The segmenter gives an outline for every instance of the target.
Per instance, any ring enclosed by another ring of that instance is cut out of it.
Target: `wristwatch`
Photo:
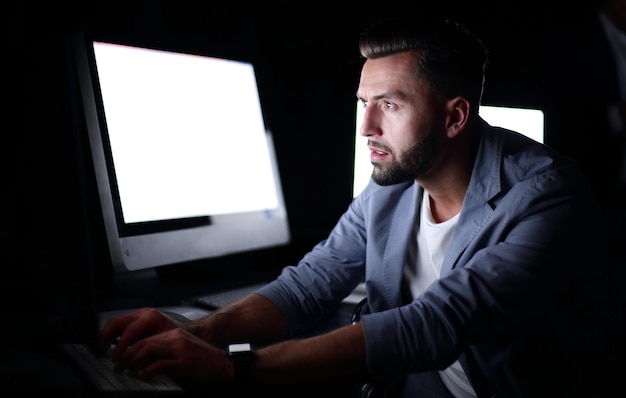
[[[252,378],[252,369],[253,363],[256,358],[256,354],[250,343],[241,343],[239,344],[230,344],[228,347],[228,355],[233,363],[234,373],[234,385],[245,385],[250,383]]]

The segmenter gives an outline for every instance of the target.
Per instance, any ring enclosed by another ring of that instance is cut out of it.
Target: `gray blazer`
[[[519,134],[482,123],[480,141],[471,179],[457,225],[445,256],[440,279],[414,300],[404,292],[403,271],[408,246],[413,244],[423,189],[413,182],[384,187],[371,182],[352,202],[326,240],[319,243],[295,266],[286,267],[277,280],[260,291],[279,306],[292,331],[332,310],[361,281],[365,280],[370,313],[362,317],[367,347],[367,366],[372,377],[404,380],[422,372],[443,369],[459,358],[479,396],[526,397],[559,396],[593,396],[611,380],[606,365],[615,343],[611,338],[612,311],[604,282],[608,272],[604,227],[593,196],[577,165],[546,147]]]

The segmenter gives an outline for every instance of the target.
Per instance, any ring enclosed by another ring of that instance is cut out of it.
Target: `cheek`
[[[398,139],[398,144],[405,148],[412,147],[417,143],[422,141],[426,137],[427,137],[430,131],[430,125],[422,123],[418,123],[414,120],[408,120],[403,124],[399,130]]]
[[[407,149],[413,147],[418,143],[428,136],[432,128],[432,117],[427,114],[420,114],[416,112],[408,112],[401,115],[399,114],[393,115],[394,117],[385,118],[383,128],[384,133],[387,137],[386,142],[391,145],[396,153],[401,153]]]

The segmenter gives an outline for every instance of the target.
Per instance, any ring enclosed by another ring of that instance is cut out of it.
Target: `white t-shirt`
[[[424,292],[431,283],[439,278],[444,256],[453,232],[459,218],[459,214],[441,223],[434,222],[431,211],[429,194],[424,191],[421,207],[420,223],[417,229],[416,243],[410,251],[405,269],[405,276],[409,284],[413,297],[417,297]],[[442,382],[456,398],[476,398],[475,393],[460,363],[456,360],[451,366],[439,372]]]

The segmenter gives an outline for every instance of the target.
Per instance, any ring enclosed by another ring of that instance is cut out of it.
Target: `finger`
[[[132,323],[126,327],[120,335],[118,340],[113,348],[111,355],[111,359],[115,362],[119,362],[129,349],[140,342],[141,337],[145,335],[145,332],[142,325],[136,323]]]
[[[161,336],[157,335],[157,336],[148,337],[139,341],[121,354],[116,364],[116,370],[121,371],[128,370],[135,374],[143,372],[145,368],[152,366],[157,363],[162,359],[172,356],[169,352],[168,348],[159,343]],[[149,373],[148,377],[152,377],[155,373]],[[153,372],[158,372],[158,368],[157,370],[153,370]]]
[[[120,319],[123,324],[120,332],[114,348],[112,352],[111,359],[115,362],[119,361],[123,353],[131,346],[135,344],[141,339],[151,335],[158,331],[159,315],[158,311],[147,309],[143,309],[138,311]]]
[[[106,351],[112,344],[116,343],[119,337],[125,328],[127,324],[131,321],[128,315],[123,315],[125,316],[120,316],[109,319],[105,325],[102,329],[100,335],[100,344]]]
[[[137,377],[144,381],[148,381],[153,378],[159,375],[169,375],[172,369],[176,369],[176,361],[171,359],[162,359],[149,363],[144,367],[139,370]]]

